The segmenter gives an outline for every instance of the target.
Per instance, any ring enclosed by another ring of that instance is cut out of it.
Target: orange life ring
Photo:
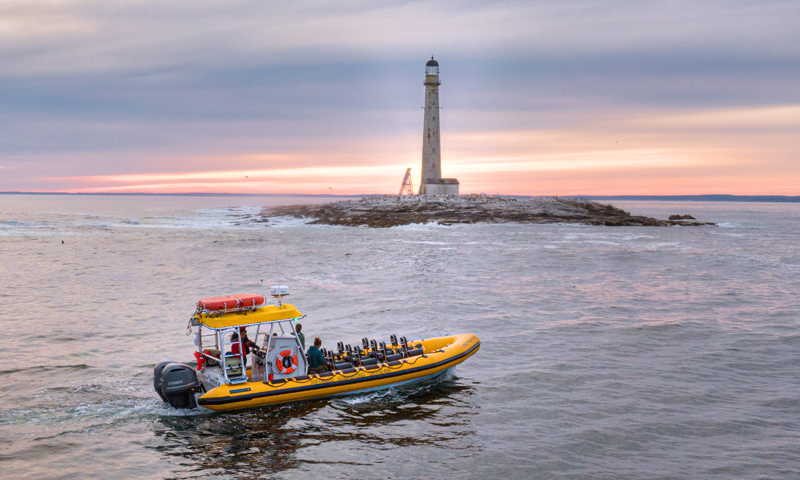
[[[298,366],[298,359],[297,355],[290,350],[284,350],[277,355],[276,360],[276,366],[279,372],[284,375],[288,375],[294,372]]]

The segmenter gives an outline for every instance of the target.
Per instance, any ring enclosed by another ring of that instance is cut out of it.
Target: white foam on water
[[[393,393],[390,387],[386,389],[377,391],[366,394],[359,394],[339,399],[339,401],[348,405],[356,405],[374,402],[394,394]]]
[[[270,217],[268,224],[270,227],[279,228],[294,228],[310,226],[309,223],[314,221],[314,218],[299,218],[291,216],[282,216],[278,217]]]
[[[397,240],[398,242],[405,243],[415,244],[434,245],[441,246],[448,245],[452,245],[454,244],[448,242],[432,241],[422,241],[402,240]]]
[[[422,231],[426,230],[447,228],[449,229],[456,225],[442,225],[436,222],[430,222],[428,223],[413,223],[405,225],[400,225],[389,228],[399,230]]]

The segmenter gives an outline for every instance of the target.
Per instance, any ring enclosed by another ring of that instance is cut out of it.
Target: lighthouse
[[[419,195],[459,195],[459,183],[457,179],[447,178],[442,178],[441,171],[440,126],[439,91],[440,82],[439,77],[439,64],[433,57],[426,63],[425,82],[425,95],[422,156],[422,170]]]

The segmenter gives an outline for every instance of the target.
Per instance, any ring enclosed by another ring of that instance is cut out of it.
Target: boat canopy
[[[293,304],[283,304],[281,305],[270,305],[259,308],[253,311],[245,310],[223,313],[204,313],[196,314],[193,319],[198,324],[213,329],[223,329],[241,326],[248,326],[283,321],[299,319],[302,315]]]

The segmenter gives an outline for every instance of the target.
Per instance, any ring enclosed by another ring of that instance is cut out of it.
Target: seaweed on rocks
[[[308,223],[319,224],[383,228],[403,225],[435,222],[442,225],[450,225],[462,223],[572,223],[609,226],[687,226],[714,225],[714,223],[676,220],[663,220],[642,216],[635,216],[611,205],[602,204],[587,199],[563,197],[538,197],[526,199],[482,195],[442,196],[373,196],[352,200],[345,200],[322,204],[291,205],[267,207],[262,211],[260,222],[266,222],[269,217],[284,216],[314,219]]]

